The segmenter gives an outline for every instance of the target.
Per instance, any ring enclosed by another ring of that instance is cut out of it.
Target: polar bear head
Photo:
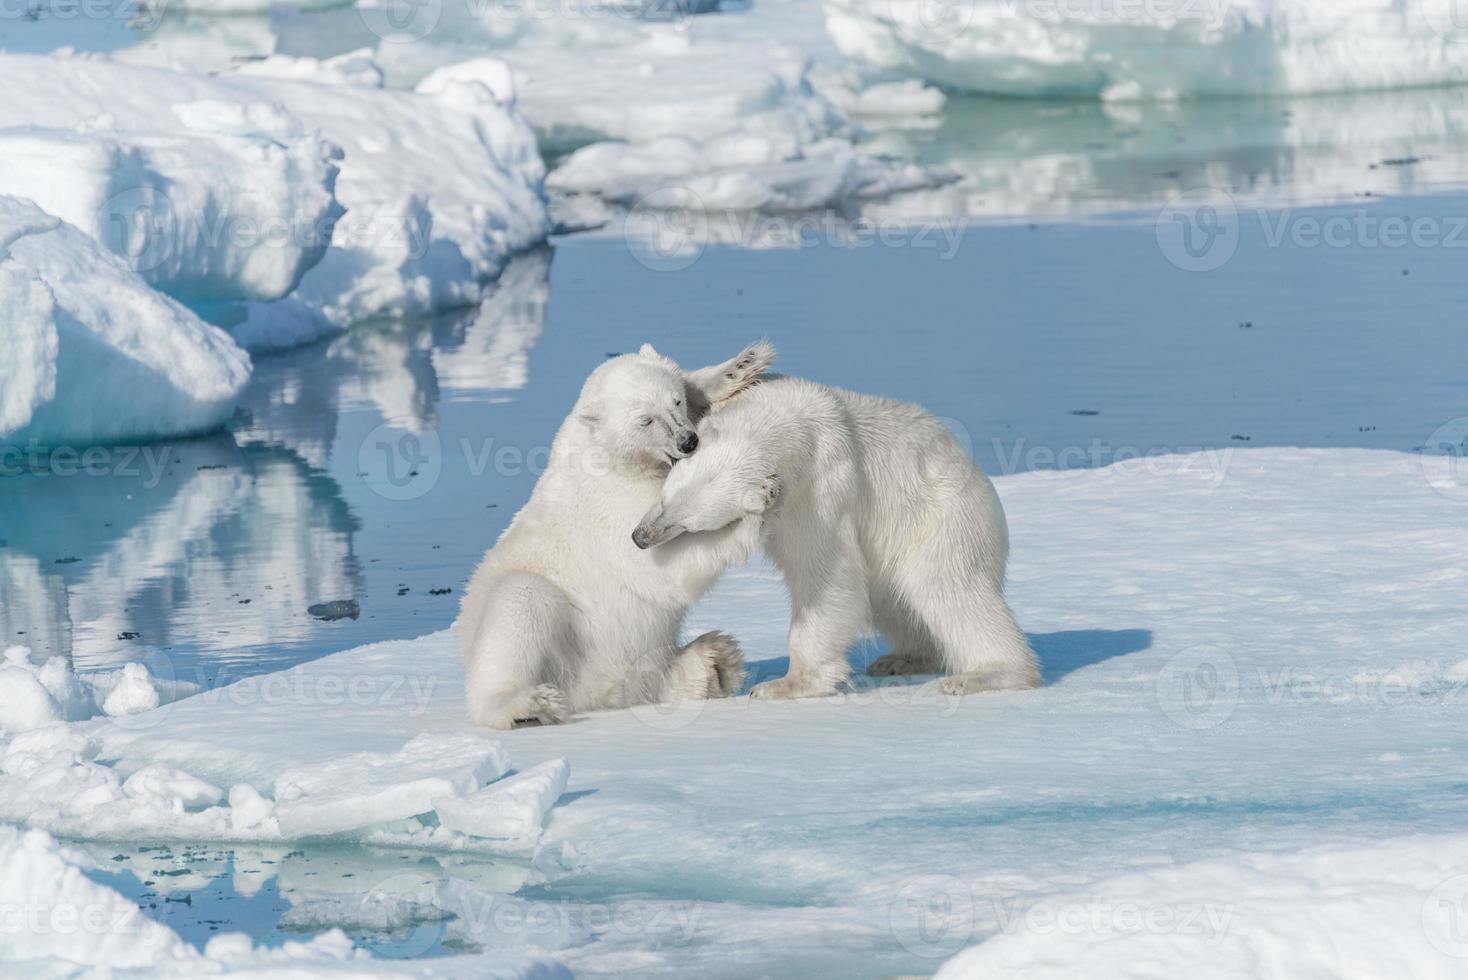
[[[645,550],[691,532],[717,531],[747,519],[760,520],[782,494],[783,484],[771,456],[752,440],[716,428],[706,448],[697,458],[675,466],[664,484],[660,501],[643,516],[632,536],[635,546]]]
[[[658,353],[650,344],[644,344],[638,353],[615,356],[598,367],[586,381],[572,414],[599,448],[619,459],[665,471],[675,461],[694,454],[700,441],[695,427],[702,418],[747,387],[758,383],[773,359],[774,350],[767,342],[748,346],[731,360],[687,373],[674,361]]]

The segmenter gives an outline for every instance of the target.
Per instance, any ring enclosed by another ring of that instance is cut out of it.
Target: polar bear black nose
[[[677,444],[678,451],[686,455],[693,453],[696,449],[699,443],[698,435],[694,431],[689,431],[681,436]]]

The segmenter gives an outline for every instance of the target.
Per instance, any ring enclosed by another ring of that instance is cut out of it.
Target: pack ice
[[[339,833],[336,839],[444,853],[505,847],[500,820],[522,812],[534,872],[520,892],[492,899],[564,923],[566,909],[611,910],[640,929],[570,927],[534,937],[580,975],[742,976],[764,973],[1076,976],[1077,972],[1228,975],[1458,976],[1468,951],[1453,917],[1468,896],[1462,786],[1468,775],[1468,660],[1464,660],[1464,485],[1459,458],[1360,450],[1257,449],[1142,458],[1100,469],[998,477],[1014,544],[1008,596],[1046,666],[1044,689],[951,700],[922,678],[807,702],[710,701],[592,714],[568,725],[495,734],[524,776],[471,789],[464,757],[438,740],[492,741],[467,729],[456,639],[451,631],[353,650],[131,715],[45,727],[5,738],[0,819],[83,838],[283,839],[278,813],[295,789],[383,822]],[[787,608],[779,575],[763,563],[732,573],[689,618],[688,629],[737,628],[756,680],[783,674]],[[470,916],[449,931],[467,944],[524,950],[528,940]],[[433,811],[397,821],[377,775],[395,771]],[[483,886],[455,875],[451,859],[436,900],[445,911],[487,901]],[[575,769],[578,794],[558,795],[562,758]],[[359,787],[339,773],[368,770]],[[858,665],[881,651],[857,649]]]

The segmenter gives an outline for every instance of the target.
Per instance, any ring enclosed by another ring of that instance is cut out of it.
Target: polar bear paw
[[[896,650],[879,658],[867,666],[866,673],[873,677],[884,677],[939,673],[942,669],[935,658],[919,652]]]
[[[750,693],[751,698],[770,700],[788,700],[831,696],[837,692],[835,684],[823,685],[812,684],[788,675],[786,677],[764,682],[755,686]]]
[[[526,693],[524,706],[515,711],[514,726],[562,724],[568,720],[569,708],[565,694],[553,685],[541,684]]]
[[[944,677],[939,683],[939,691],[945,695],[960,696],[986,692],[1028,690],[1039,686],[1039,679],[1037,675],[998,670],[982,670]]]
[[[746,675],[741,649],[736,639],[723,632],[714,631],[699,636],[688,646],[697,650],[707,666],[707,697],[712,698],[731,697],[742,688]]]

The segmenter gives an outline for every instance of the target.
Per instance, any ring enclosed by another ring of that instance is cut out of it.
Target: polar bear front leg
[[[805,542],[770,541],[772,556],[784,571],[791,594],[792,612],[789,640],[790,667],[785,677],[757,685],[751,692],[752,698],[783,699],[822,697],[834,694],[851,672],[845,653],[871,619],[864,564],[853,529],[844,527],[829,534]]]
[[[663,702],[729,697],[737,693],[743,684],[745,677],[742,653],[737,641],[732,637],[717,630],[700,636],[684,647],[674,659],[662,696]]]

